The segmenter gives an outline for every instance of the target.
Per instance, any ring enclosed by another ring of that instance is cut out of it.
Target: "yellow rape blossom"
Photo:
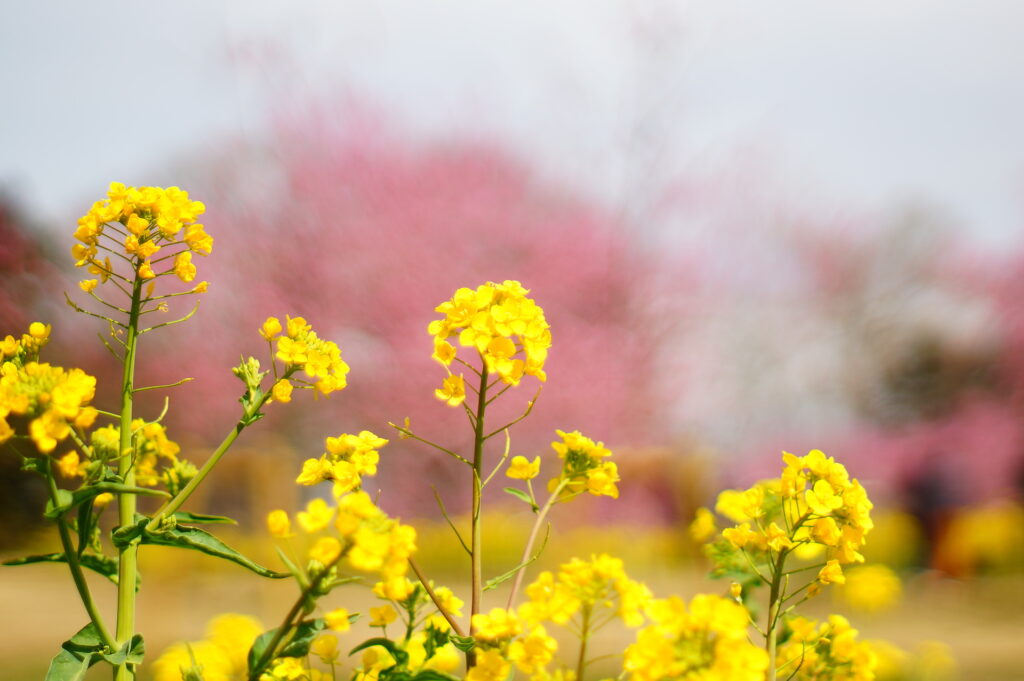
[[[601,442],[595,442],[578,431],[567,432],[556,430],[561,439],[552,443],[552,447],[563,462],[562,470],[559,476],[549,481],[549,490],[553,491],[561,484],[567,496],[585,491],[598,496],[602,495],[618,498],[617,483],[619,479],[616,465],[612,462],[602,460],[612,454]]]
[[[545,320],[543,310],[527,295],[529,291],[518,282],[509,280],[500,284],[489,282],[474,289],[459,288],[451,299],[434,308],[445,317],[431,322],[427,328],[435,342],[434,358],[447,366],[455,359],[455,348],[446,340],[457,336],[460,347],[474,348],[483,359],[485,371],[495,373],[507,384],[518,385],[523,375],[532,375],[543,381],[547,379],[543,368],[551,342],[550,328]]]
[[[343,608],[338,608],[326,613],[324,617],[326,625],[329,629],[340,633],[348,631],[350,627],[350,616],[347,610]]]
[[[462,375],[456,375],[452,374],[445,378],[443,382],[442,387],[435,390],[435,395],[439,400],[444,401],[450,406],[457,406],[463,403],[466,397],[464,379]]]
[[[307,503],[306,511],[300,511],[297,515],[297,519],[300,526],[306,533],[314,533],[328,526],[334,514],[334,509],[329,506],[324,499],[316,498]]]
[[[286,538],[291,536],[291,524],[288,514],[283,510],[278,509],[270,512],[267,517],[267,526],[271,535],[278,538]]]
[[[525,456],[513,456],[506,474],[508,478],[526,480],[530,480],[534,478],[539,474],[540,464],[540,457],[535,457],[533,461],[529,461]]]
[[[326,395],[346,387],[349,366],[342,360],[340,350],[335,343],[319,338],[303,317],[287,317],[284,327],[276,317],[269,317],[260,328],[260,334],[271,343],[276,342],[275,358],[285,363],[289,370],[302,370],[309,378],[313,387],[321,394]]]

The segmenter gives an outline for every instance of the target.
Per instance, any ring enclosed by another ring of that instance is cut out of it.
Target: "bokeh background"
[[[581,429],[614,449],[623,479],[619,501],[583,500],[557,520],[545,562],[598,550],[615,551],[662,595],[701,588],[702,558],[685,531],[697,507],[712,503],[718,490],[778,474],[781,451],[823,450],[847,464],[876,500],[878,529],[869,539],[869,559],[893,567],[902,586],[865,576],[864,594],[850,588],[821,607],[848,613],[867,638],[888,638],[902,649],[902,679],[1024,679],[1019,643],[1024,633],[1024,153],[1020,36],[1024,7],[1015,2],[868,2],[845,6],[785,0],[765,5],[732,2],[382,3],[313,2],[21,3],[0,10],[0,333],[20,333],[35,319],[54,324],[50,361],[80,366],[100,377],[100,403],[114,399],[115,367],[96,337],[101,328],[62,305],[78,278],[69,254],[74,223],[111,182],[181,186],[206,204],[215,253],[198,264],[211,285],[197,319],[160,335],[143,348],[141,382],[199,379],[171,392],[170,430],[198,461],[236,418],[238,385],[228,368],[264,345],[254,331],[267,315],[301,314],[341,347],[352,370],[344,393],[276,413],[244,436],[194,506],[242,519],[231,539],[271,562],[261,520],[272,507],[297,508],[306,500],[291,480],[303,458],[319,454],[324,436],[366,428],[387,436],[387,422],[405,419],[454,447],[466,446],[460,416],[431,397],[441,377],[425,330],[436,306],[460,286],[518,278],[545,309],[554,333],[548,385],[513,441],[513,453],[549,453],[554,428]],[[199,638],[210,614],[230,609],[275,621],[291,592],[208,561],[152,550],[144,559],[143,626],[151,652],[175,640]],[[82,613],[61,567],[34,566],[0,572],[0,654],[13,678],[40,679],[58,642],[79,628]],[[461,472],[422,446],[396,440],[382,453],[381,504],[421,527],[423,561],[440,576],[463,570],[436,518],[431,483],[457,514],[468,504]],[[54,542],[38,518],[42,496],[7,455],[0,460],[0,549],[7,558]],[[492,557],[505,569],[516,562],[527,516],[510,507],[494,519]],[[508,403],[511,414],[533,394],[524,384]]]

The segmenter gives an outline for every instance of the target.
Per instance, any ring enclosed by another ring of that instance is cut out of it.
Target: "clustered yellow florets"
[[[525,621],[535,624],[547,621],[563,625],[583,610],[591,611],[596,607],[613,608],[615,616],[619,617],[627,626],[639,626],[644,620],[643,612],[652,599],[651,591],[642,583],[630,579],[624,570],[622,561],[606,554],[594,556],[588,561],[576,558],[560,566],[557,576],[548,571],[542,572],[526,590],[528,601],[521,606],[518,613]]]
[[[748,640],[748,614],[742,606],[719,596],[702,594],[694,597],[688,606],[678,597],[653,602],[647,610],[653,624],[639,631],[636,642],[625,649],[624,670],[632,681],[659,681],[663,679],[674,679],[700,681],[763,681],[768,665],[768,654]]]
[[[107,199],[94,203],[88,213],[79,219],[75,237],[81,243],[73,246],[72,253],[78,267],[88,267],[88,271],[99,278],[80,281],[81,289],[89,293],[100,283],[106,281],[115,273],[109,257],[99,260],[98,255],[100,250],[126,257],[131,261],[134,274],[143,279],[152,279],[165,274],[173,274],[186,283],[195,280],[196,270],[191,254],[210,255],[214,241],[195,220],[206,211],[203,203],[189,199],[188,192],[176,187],[129,187],[114,181],[109,187]],[[163,248],[183,244],[186,248],[154,258]],[[166,270],[158,272],[152,268],[163,261],[169,263]],[[194,288],[195,292],[206,291],[204,282]],[[118,251],[111,248],[112,244],[120,244]]]
[[[24,419],[28,421],[28,433],[38,450],[45,454],[52,452],[60,442],[70,435],[72,427],[83,429],[91,426],[97,415],[96,409],[88,405],[95,393],[96,379],[80,369],[66,369],[37,362],[39,348],[46,343],[51,329],[48,325],[33,322],[29,332],[19,341],[8,335],[0,345],[3,363],[0,367],[0,444],[15,435],[9,419]]]
[[[326,480],[334,481],[334,493],[337,497],[358,487],[363,475],[376,475],[379,458],[378,449],[387,444],[388,440],[381,438],[369,431],[363,430],[358,435],[342,434],[337,437],[329,437],[325,439],[326,452],[318,459],[307,459],[296,482],[305,485],[314,485]]]
[[[568,432],[555,430],[562,439],[552,443],[552,447],[563,461],[563,466],[560,475],[549,482],[549,490],[553,491],[562,484],[566,494],[588,492],[594,495],[602,495],[618,498],[618,492],[616,483],[620,480],[615,463],[603,460],[613,453],[600,442],[595,442],[578,431]]]
[[[131,422],[131,450],[134,451],[136,483],[141,486],[154,486],[162,482],[171,489],[180,489],[196,472],[193,465],[177,458],[180,451],[179,445],[168,438],[166,429],[162,424],[138,418]],[[94,458],[110,461],[117,459],[120,442],[120,427],[113,425],[109,425],[93,431],[91,436],[92,454]]]
[[[253,643],[264,629],[260,622],[251,617],[235,614],[224,614],[216,617],[207,624],[206,638],[197,642],[175,644],[166,649],[152,664],[153,681],[182,681],[184,670],[200,669],[204,681],[233,681],[247,676],[247,654]]]
[[[276,359],[281,360],[289,370],[303,370],[313,381],[312,385],[324,396],[346,387],[349,366],[342,360],[340,350],[334,342],[320,339],[303,317],[287,317],[283,326],[278,318],[270,317],[265,321],[260,330],[260,334],[269,342],[276,343]],[[273,396],[280,401],[286,402],[290,400],[292,384],[286,379],[281,379],[274,385]]]
[[[877,657],[869,643],[857,640],[858,631],[852,628],[846,618],[838,615],[831,615],[825,624],[801,617],[794,617],[787,621],[788,636],[785,643],[778,648],[778,664],[780,668],[793,669],[793,681],[872,681],[875,677],[874,671],[877,665]]]
[[[734,548],[757,552],[778,552],[822,548],[827,549],[828,559],[817,577],[822,584],[840,583],[844,581],[841,565],[865,560],[859,551],[873,525],[870,515],[873,506],[861,484],[855,479],[850,478],[845,467],[816,449],[803,457],[784,453],[785,468],[780,479],[762,482],[745,491],[725,490],[719,496],[715,510],[738,524],[722,531],[722,535]],[[695,525],[692,529],[696,533],[705,534],[708,520],[704,517],[704,531]]]
[[[444,318],[430,323],[427,330],[434,338],[434,358],[448,368],[456,358],[457,350],[447,339],[457,335],[459,345],[476,349],[483,359],[485,372],[497,374],[504,383],[517,386],[524,375],[532,375],[545,382],[544,365],[551,342],[551,334],[542,309],[526,294],[530,292],[517,281],[506,281],[500,284],[489,282],[474,289],[459,288],[453,297],[435,308]],[[451,375],[435,394],[455,407],[466,398],[462,375]]]

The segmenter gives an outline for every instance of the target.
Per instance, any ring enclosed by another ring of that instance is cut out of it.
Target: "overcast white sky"
[[[0,182],[48,220],[73,221],[111,178],[146,184],[161,166],[217,148],[222,138],[259,135],[275,95],[347,91],[371,98],[404,129],[446,137],[466,133],[496,138],[543,170],[596,195],[616,194],[623,171],[618,152],[634,132],[659,147],[661,172],[727,163],[754,147],[792,194],[871,211],[913,198],[948,208],[981,243],[998,246],[1024,234],[1024,168],[1023,3],[990,1],[730,2],[663,3],[637,17],[635,3],[586,1],[545,3],[409,2],[77,2],[5,3],[0,19]],[[242,61],[238,56],[273,44],[276,56]]]

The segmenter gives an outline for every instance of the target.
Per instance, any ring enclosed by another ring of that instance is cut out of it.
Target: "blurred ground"
[[[827,593],[807,606],[808,615],[819,616],[838,611],[847,614],[864,639],[884,639],[912,653],[938,641],[949,647],[960,671],[955,678],[967,681],[1024,681],[1019,643],[1024,639],[1024,575],[956,580],[925,572],[906,581],[904,599],[896,609],[877,614],[850,613]],[[260,580],[231,565],[222,566],[204,557],[149,549],[143,553],[145,585],[139,600],[140,631],[145,631],[149,663],[174,641],[201,639],[206,622],[217,613],[237,612],[255,616],[270,628],[288,608],[294,596],[294,584]],[[8,624],[0,648],[8,681],[36,681],[42,677],[55,650],[55,642],[79,629],[86,618],[62,566],[48,565],[4,569],[0,583],[0,618]],[[597,550],[614,550],[632,538],[638,547],[638,556],[619,550],[631,575],[645,581],[659,597],[678,593],[686,598],[700,590],[721,591],[724,584],[706,580],[698,566],[681,564],[677,556],[664,555],[662,561],[651,560],[666,538],[627,528],[608,528],[605,542],[593,531],[581,536],[570,532],[553,539],[544,563],[551,566],[564,558],[565,553],[587,543]],[[460,593],[468,591],[464,583],[449,580],[443,565],[450,564],[450,554],[439,530],[426,530],[420,556],[425,570]],[[367,588],[354,586],[340,592],[328,605],[362,612],[375,603]],[[607,631],[598,640],[610,650],[621,650],[632,637],[627,631]],[[104,610],[112,610],[114,590],[96,580],[94,590]],[[342,647],[356,645],[369,630],[358,625],[342,637]],[[499,589],[484,607],[496,605],[506,592]],[[594,665],[595,673],[615,673],[610,659],[607,670]],[[106,670],[96,670],[89,679],[106,678]],[[496,546],[492,556],[505,558]],[[563,650],[576,650],[568,640]]]

